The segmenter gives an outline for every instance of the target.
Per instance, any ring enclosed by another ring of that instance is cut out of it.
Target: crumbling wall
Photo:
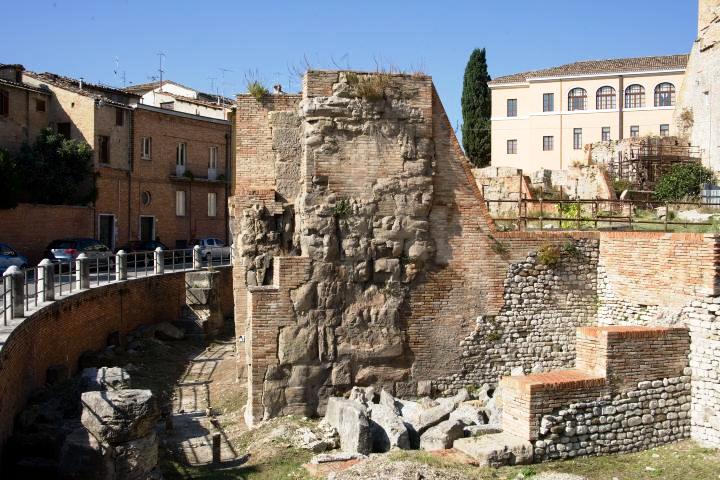
[[[471,172],[429,77],[345,72],[311,72],[305,77],[302,97],[238,97],[236,194],[230,205],[235,242],[236,332],[246,340],[237,344],[248,371],[249,394],[248,423],[286,413],[322,414],[327,396],[343,394],[354,385],[379,385],[398,395],[416,395],[419,381],[437,380],[456,374],[464,367],[462,340],[476,332],[478,315],[497,315],[507,303],[503,286],[510,265],[520,262],[548,241],[546,235],[520,235],[499,241]],[[592,281],[581,290],[582,312],[573,317],[563,314],[559,322],[571,329],[593,318]],[[568,310],[564,283],[542,308]],[[523,364],[534,365],[545,352],[535,348],[524,357]],[[303,274],[295,278],[282,270],[298,263],[303,261]],[[556,244],[568,242],[568,235],[551,237]],[[547,322],[536,330],[555,329],[556,322]],[[484,376],[493,382],[503,367]],[[583,274],[592,276],[593,262]],[[453,381],[441,390],[453,390]]]

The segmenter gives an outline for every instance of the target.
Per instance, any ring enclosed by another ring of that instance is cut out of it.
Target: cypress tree
[[[491,107],[491,96],[488,83],[491,79],[488,73],[485,48],[473,50],[465,70],[462,96],[461,100],[463,120],[462,131],[463,147],[467,156],[473,165],[480,167],[489,166],[491,159],[490,127]]]

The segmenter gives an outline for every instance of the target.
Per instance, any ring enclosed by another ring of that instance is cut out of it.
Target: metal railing
[[[486,200],[486,204],[494,221],[517,230],[543,230],[549,228],[567,230],[630,229],[641,228],[647,230],[670,231],[677,227],[715,227],[720,225],[711,221],[676,220],[676,214],[687,207],[708,208],[708,204],[697,202],[663,202],[648,200],[618,200],[614,199],[570,200],[525,199],[519,200]],[[639,214],[643,211],[659,210],[662,218],[652,219]]]
[[[121,250],[114,255],[107,255],[91,258],[83,253],[73,260],[52,261],[45,259],[38,266],[21,269],[15,266],[9,267],[2,276],[2,289],[0,297],[0,311],[4,327],[8,326],[13,319],[22,318],[29,312],[40,307],[46,303],[72,294],[76,292],[134,278],[142,278],[154,275],[232,265],[232,252],[230,247],[219,247],[202,249],[197,245],[194,249],[163,250],[159,248],[151,252],[138,252],[126,253]]]

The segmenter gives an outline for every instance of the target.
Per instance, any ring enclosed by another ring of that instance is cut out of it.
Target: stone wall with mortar
[[[247,339],[239,347],[245,358],[250,392],[249,423],[285,412],[322,413],[325,396],[342,394],[354,385],[381,385],[397,395],[415,395],[418,381],[447,378],[464,368],[462,339],[476,332],[478,315],[495,316],[512,307],[503,285],[509,269],[549,242],[562,245],[573,239],[566,234],[498,234],[488,215],[476,183],[429,77],[341,72],[311,72],[305,77],[302,97],[238,97],[235,194],[230,206],[235,244],[236,331]],[[593,281],[581,288],[576,273],[587,276],[594,268],[594,259],[587,268],[574,265],[543,308],[569,311],[568,302],[583,303],[576,317],[561,316],[571,330],[592,320],[594,302]],[[277,283],[284,262],[297,256],[308,260],[307,278],[291,288]],[[295,383],[298,369],[315,372],[303,391]],[[523,361],[530,368],[539,361],[544,349],[532,349]],[[536,328],[551,338],[557,323],[549,320]],[[595,257],[583,242],[580,249]],[[270,267],[279,260],[280,270]],[[562,294],[564,287],[577,290]]]
[[[542,417],[538,439],[534,443],[535,461],[559,460],[579,456],[602,455],[639,451],[690,437],[690,375],[675,377],[639,382],[630,390],[613,395],[608,394],[596,399],[572,403],[565,407]]]

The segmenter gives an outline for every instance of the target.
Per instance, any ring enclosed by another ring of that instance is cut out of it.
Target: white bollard
[[[81,253],[76,259],[76,270],[75,274],[76,288],[79,290],[88,289],[90,284],[89,265],[89,259],[85,253]]]
[[[164,252],[161,247],[157,247],[154,251],[154,274],[164,274]]]
[[[55,283],[54,264],[48,259],[43,259],[38,265],[38,282],[39,288],[42,288],[42,295],[41,300],[45,302],[53,301],[55,298]]]

